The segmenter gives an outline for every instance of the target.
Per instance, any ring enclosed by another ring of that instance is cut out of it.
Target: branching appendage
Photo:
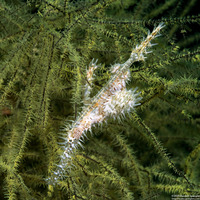
[[[152,46],[151,41],[156,37],[160,35],[159,32],[165,26],[161,22],[153,31],[151,34],[149,33],[146,39],[138,46],[134,49],[131,54],[129,59],[123,64],[115,64],[111,67],[111,71],[112,75],[110,79],[107,84],[103,87],[95,97],[91,99],[91,103],[87,106],[85,106],[77,119],[71,126],[66,128],[66,135],[63,135],[62,138],[64,140],[63,145],[64,152],[61,156],[61,158],[56,170],[47,180],[50,185],[55,185],[58,181],[63,179],[66,171],[72,167],[72,159],[74,155],[75,151],[78,146],[82,146],[81,142],[84,138],[88,130],[91,130],[92,126],[96,124],[100,124],[105,121],[109,117],[118,118],[116,117],[122,116],[129,112],[140,103],[136,103],[142,98],[138,97],[139,93],[136,93],[136,89],[134,90],[126,90],[126,83],[130,78],[130,72],[129,68],[134,62],[138,61],[145,60],[145,56],[144,55],[149,53],[147,49]],[[88,82],[90,83],[92,80],[92,75],[94,71],[97,67],[96,62],[91,61],[89,69],[87,73]],[[91,88],[89,84],[84,95],[88,98]]]

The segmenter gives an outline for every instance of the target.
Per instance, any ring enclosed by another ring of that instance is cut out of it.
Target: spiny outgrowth
[[[108,114],[106,115],[112,116],[115,120],[116,116],[119,120],[120,116],[122,116],[124,117],[126,113],[130,114],[128,113],[136,106],[141,104],[139,103],[137,103],[141,98],[137,96],[141,93],[136,93],[136,88],[135,90],[131,90],[123,89],[122,91],[118,91],[114,94],[116,95],[111,96],[111,98],[109,98],[105,104],[104,111]]]
[[[84,95],[84,103],[87,104],[90,98],[90,94],[92,89],[93,81],[95,75],[94,72],[100,65],[97,65],[98,59],[96,59],[96,62],[94,58],[93,58],[89,65],[88,69],[86,69],[86,81]]]
[[[100,124],[110,117],[114,118],[124,117],[126,113],[130,113],[139,103],[138,102],[141,98],[137,96],[140,94],[135,91],[137,90],[126,90],[126,84],[130,78],[130,71],[129,69],[133,62],[139,61],[145,59],[144,54],[149,53],[146,48],[153,46],[150,42],[155,38],[160,31],[160,29],[164,27],[162,23],[156,28],[155,28],[151,34],[148,34],[147,38],[138,46],[133,50],[131,54],[129,59],[123,64],[114,64],[111,68],[111,77],[107,84],[99,92],[95,97],[91,99],[91,103],[85,106],[83,110],[80,114],[76,121],[71,125],[71,128],[66,130],[67,134],[66,139],[64,136],[64,143],[63,145],[64,151],[59,164],[57,166],[57,170],[53,173],[53,177],[49,179],[49,184],[55,184],[58,180],[63,178],[66,170],[71,168],[72,164],[72,159],[76,150],[77,146],[81,144],[87,131],[91,129],[95,124]],[[92,83],[94,70],[98,67],[97,62],[93,59],[89,65],[89,68],[87,72],[87,81],[85,93],[85,99],[89,99],[90,92],[92,88]]]

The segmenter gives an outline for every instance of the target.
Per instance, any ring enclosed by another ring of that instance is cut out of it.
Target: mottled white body
[[[81,141],[83,140],[85,135],[88,130],[91,130],[92,126],[96,124],[100,124],[105,121],[108,117],[117,118],[115,117],[123,116],[131,111],[135,106],[140,105],[137,103],[141,98],[138,97],[139,93],[136,93],[136,89],[134,90],[127,90],[126,85],[127,82],[130,78],[130,73],[129,69],[133,62],[144,60],[145,58],[144,54],[148,54],[147,48],[153,46],[150,42],[155,38],[160,29],[164,27],[161,23],[151,34],[149,33],[146,39],[138,46],[134,49],[131,54],[129,59],[123,64],[116,64],[111,67],[111,71],[112,75],[109,81],[95,97],[91,99],[91,103],[85,107],[78,118],[71,126],[71,128],[66,128],[66,137],[62,137],[64,140],[63,147],[64,151],[59,164],[57,166],[57,170],[53,172],[52,176],[48,178],[49,184],[55,184],[59,180],[63,178],[67,169],[71,168],[72,164],[72,159],[74,155],[76,149],[78,145],[81,145]],[[85,97],[88,101],[92,85],[93,75],[94,71],[98,66],[93,59],[89,66],[87,73],[87,78],[88,82],[86,85],[85,93]]]

